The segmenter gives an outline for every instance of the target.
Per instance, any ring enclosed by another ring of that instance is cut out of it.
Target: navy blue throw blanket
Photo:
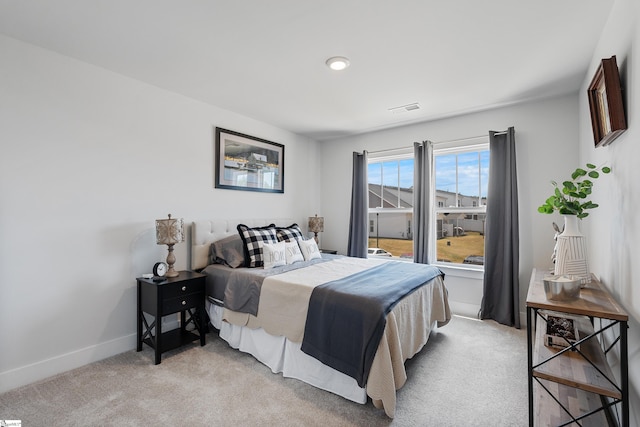
[[[347,277],[320,285],[314,288],[310,300],[301,350],[329,366],[355,379],[360,387],[365,387],[373,360],[386,325],[386,316],[401,299],[439,275],[445,276],[438,268],[429,265],[404,262],[388,262]]]

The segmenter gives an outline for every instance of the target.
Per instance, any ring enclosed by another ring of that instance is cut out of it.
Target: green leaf
[[[574,180],[579,177],[582,176],[586,175],[588,173],[583,169],[579,168],[575,170],[572,175],[571,175]]]
[[[570,180],[563,181],[561,185],[554,181],[550,181],[554,187],[553,194],[542,205],[538,207],[538,212],[548,214],[558,211],[561,215],[575,215],[581,219],[587,217],[588,213],[584,210],[597,208],[598,205],[587,199],[592,193],[594,184],[594,180],[599,178],[601,173],[610,173],[612,169],[606,166],[599,168],[591,163],[586,163],[586,170],[583,168],[577,168],[572,174]]]

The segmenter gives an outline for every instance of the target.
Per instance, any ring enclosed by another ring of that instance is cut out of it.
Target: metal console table
[[[568,302],[547,300],[542,279],[546,271],[533,269],[526,302],[527,312],[528,356],[529,426],[565,425],[594,426],[611,425],[614,418],[624,427],[629,426],[628,367],[628,344],[627,339],[628,315],[607,290],[595,277],[582,289],[579,300]],[[578,340],[564,349],[546,346],[544,342],[548,314],[570,317],[578,324]],[[619,381],[617,381],[607,359],[608,352],[617,347],[619,352]],[[605,333],[612,344],[605,348],[602,339]]]

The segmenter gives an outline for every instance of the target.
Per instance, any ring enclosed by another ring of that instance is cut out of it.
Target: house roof
[[[369,208],[377,208],[382,206],[384,208],[411,208],[413,201],[413,188],[402,188],[387,186],[383,186],[376,184],[369,183]],[[381,200],[383,204],[381,205]]]
[[[368,183],[369,193],[369,208],[412,208],[413,204],[413,188],[406,188],[390,186],[383,186],[378,184]],[[457,193],[441,190],[436,190],[435,197],[446,200],[454,199]],[[468,203],[472,203],[468,200],[475,198],[472,196],[466,196],[460,193],[459,197],[467,199]],[[486,203],[486,197],[483,197],[483,203]]]

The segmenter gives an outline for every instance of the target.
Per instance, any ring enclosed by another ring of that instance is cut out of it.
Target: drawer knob
[[[183,306],[186,305],[186,301],[182,301],[182,304]]]
[[[183,286],[182,289],[182,291],[186,291],[187,287],[186,289],[186,286]]]

